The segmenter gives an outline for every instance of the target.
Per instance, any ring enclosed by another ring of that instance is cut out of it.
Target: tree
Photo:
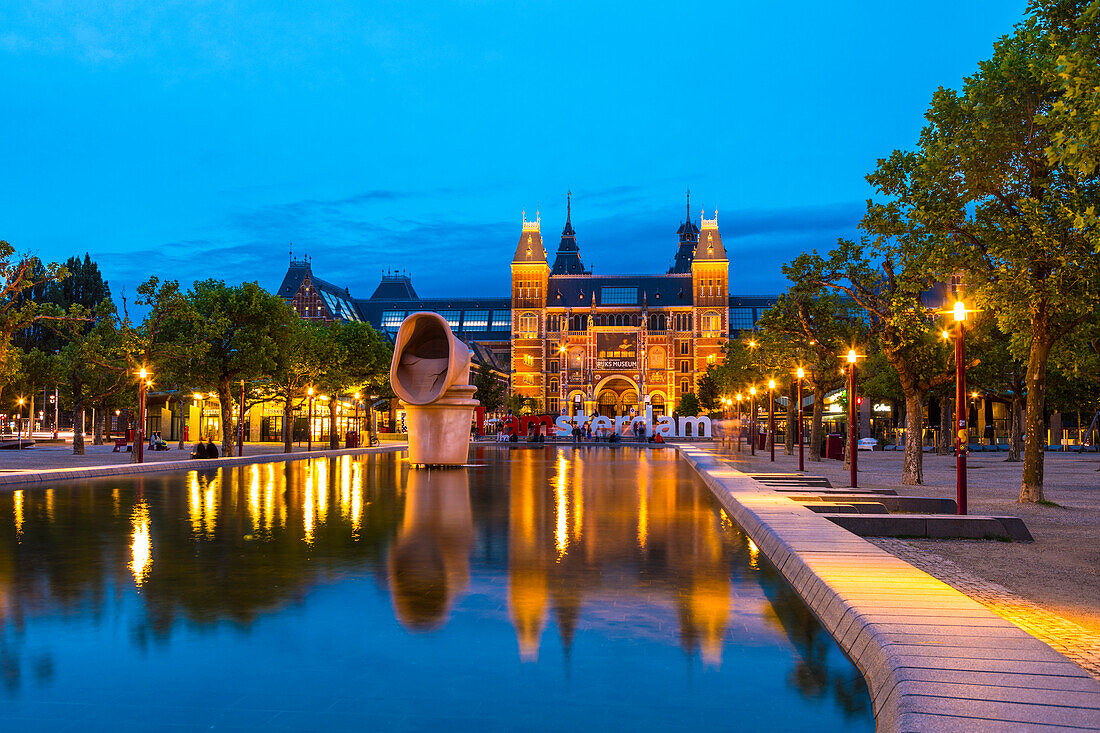
[[[792,281],[829,288],[847,295],[853,305],[863,310],[869,336],[875,339],[879,351],[896,372],[905,401],[906,429],[902,476],[902,484],[917,485],[923,483],[923,403],[929,390],[954,378],[954,371],[947,371],[945,350],[932,329],[933,310],[923,304],[922,295],[933,286],[933,275],[913,252],[918,243],[911,239],[879,235],[872,239],[862,238],[859,242],[843,239],[824,257],[815,252],[800,255],[783,270]],[[869,212],[860,226],[873,233],[880,227],[881,207],[869,203]]]
[[[1044,409],[1048,363],[1052,347],[1094,313],[1100,301],[1100,261],[1093,254],[1098,235],[1081,214],[1093,210],[1100,192],[1100,178],[1048,162],[1047,152],[1054,143],[1050,127],[1042,123],[1063,98],[1064,88],[1049,83],[1055,68],[1048,28],[1039,23],[1026,23],[994,45],[994,56],[965,81],[961,91],[941,89],[934,94],[916,152],[894,152],[868,179],[890,202],[877,208],[878,232],[927,245],[921,261],[944,280],[961,271],[968,296],[995,315],[1002,332],[1021,335],[1016,341],[1026,358],[1025,454],[1020,502],[1043,500]]]
[[[483,363],[478,365],[473,378],[473,383],[477,390],[474,395],[487,412],[494,412],[505,405],[507,393],[507,386],[505,382],[495,376],[492,369],[488,364]]]
[[[331,335],[331,345],[324,344],[323,349],[330,355],[320,361],[317,385],[331,398],[327,401],[329,424],[329,448],[334,449],[339,448],[339,436],[336,432],[339,396],[355,389],[380,390],[384,384],[388,384],[388,371],[392,351],[379,334],[368,324],[360,322],[349,322],[324,325]]]
[[[67,274],[64,267],[55,263],[43,264],[38,258],[31,255],[16,256],[14,247],[6,241],[0,239],[0,375],[11,375],[16,369],[9,361],[18,356],[12,341],[15,334],[43,321],[50,320],[65,320],[66,316],[56,308],[34,300],[32,296],[43,293],[48,284],[63,279]],[[6,384],[0,382],[0,395]]]
[[[266,378],[275,372],[281,330],[296,316],[285,300],[264,290],[255,282],[230,287],[220,280],[211,279],[195,283],[185,295],[190,309],[186,317],[177,318],[171,325],[181,345],[203,343],[206,347],[181,364],[175,373],[178,381],[219,395],[223,455],[232,455],[234,390],[239,382]]]
[[[694,393],[689,392],[682,395],[673,414],[674,417],[687,416],[697,416],[700,410],[700,404],[698,398]]]
[[[820,462],[823,440],[824,399],[828,391],[844,383],[841,371],[842,357],[854,344],[862,345],[866,340],[857,306],[849,300],[827,291],[814,282],[790,277],[797,272],[784,267],[784,271],[792,281],[792,285],[763,316],[759,322],[761,348],[776,364],[784,364],[786,373],[800,365],[805,369],[814,399],[809,458]]]
[[[709,412],[719,409],[721,396],[719,383],[716,377],[717,368],[713,364],[708,367],[707,371],[700,379],[697,385],[697,389],[698,399],[702,409]]]

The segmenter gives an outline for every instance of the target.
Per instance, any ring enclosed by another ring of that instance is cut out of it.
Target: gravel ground
[[[1091,634],[1100,634],[1100,473],[1099,454],[1047,453],[1045,463],[1045,496],[1060,507],[1017,503],[1023,464],[1005,462],[1005,453],[972,453],[968,459],[968,500],[970,513],[1021,516],[1034,537],[1034,543],[952,540],[906,541],[907,546],[927,553],[933,569],[938,556],[971,574],[1002,587],[1046,611],[1073,622]],[[894,488],[899,494],[955,498],[955,457],[924,454],[924,486],[901,486],[901,452],[861,452],[859,456],[859,488]],[[778,447],[775,464],[770,462],[765,452],[751,458],[745,445],[742,452],[723,450],[723,454],[733,459],[739,469],[749,472],[797,472],[797,456],[785,456]],[[850,475],[839,460],[810,461],[805,460],[806,474],[828,477],[835,487],[848,487]]]

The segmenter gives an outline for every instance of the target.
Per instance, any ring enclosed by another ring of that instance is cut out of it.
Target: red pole
[[[244,383],[242,379],[240,389],[239,415],[238,432],[238,456],[243,456],[243,440],[244,426],[243,424],[245,405]]]
[[[958,320],[958,331],[956,335],[955,351],[956,371],[956,401],[957,423],[956,446],[957,498],[958,514],[963,516],[967,514],[966,437],[968,436],[966,411],[967,407],[965,391],[965,348],[963,322]]]
[[[741,452],[741,435],[743,431],[742,414],[742,403],[739,397],[737,404],[737,419],[738,427],[737,446],[738,452]]]
[[[750,394],[750,410],[749,425],[750,429],[749,433],[750,445],[750,451],[751,455],[755,456],[756,431],[755,394]]]
[[[799,472],[804,471],[803,434],[803,408],[801,396],[802,392],[802,379],[799,377],[797,388],[798,414],[798,429],[797,434],[799,453]]]
[[[775,436],[774,413],[774,388],[769,388],[769,432],[770,454],[770,461],[775,462]]]
[[[139,384],[138,422],[136,431],[134,449],[137,453],[137,463],[143,463],[144,434],[145,418],[145,397],[146,393],[145,386],[145,378],[141,377]]]
[[[850,458],[850,487],[857,488],[857,452],[858,444],[857,439],[858,429],[857,422],[858,418],[857,401],[855,390],[855,379],[856,367],[855,363],[849,363],[848,391],[849,409],[849,436]]]

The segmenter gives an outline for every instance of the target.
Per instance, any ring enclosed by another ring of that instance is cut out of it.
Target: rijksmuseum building
[[[369,299],[354,299],[348,290],[314,276],[309,259],[293,260],[278,292],[303,318],[324,321],[344,320],[365,321],[392,336],[409,313],[434,310],[445,318],[458,337],[470,345],[476,362],[487,364],[509,378],[511,393],[535,399],[542,410],[556,415],[561,410],[614,416],[651,406],[655,415],[670,414],[683,394],[692,392],[708,365],[722,359],[722,346],[732,334],[752,329],[774,298],[730,295],[729,261],[716,218],[681,222],[672,266],[664,274],[640,275],[597,274],[585,267],[567,203],[567,216],[555,254],[550,259],[542,236],[540,219],[524,220],[511,260],[511,291],[509,295],[421,298],[407,273],[387,273]]]

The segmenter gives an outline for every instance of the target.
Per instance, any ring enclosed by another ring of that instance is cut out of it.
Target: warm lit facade
[[[568,206],[566,220],[552,263],[543,242],[539,216],[528,222],[524,216],[511,263],[511,291],[508,297],[420,298],[406,274],[387,273],[371,298],[360,300],[314,276],[307,260],[293,261],[279,292],[302,317],[321,320],[364,320],[392,334],[407,314],[425,309],[442,314],[457,334],[473,347],[475,358],[510,374],[512,393],[535,399],[540,410],[623,415],[651,404],[655,414],[671,414],[683,394],[693,391],[708,365],[722,359],[722,346],[733,333],[752,329],[774,298],[729,295],[729,262],[719,229],[717,211],[712,218],[701,217],[698,227],[690,218],[680,225],[675,260],[666,273],[651,275],[597,275],[583,266]]]

